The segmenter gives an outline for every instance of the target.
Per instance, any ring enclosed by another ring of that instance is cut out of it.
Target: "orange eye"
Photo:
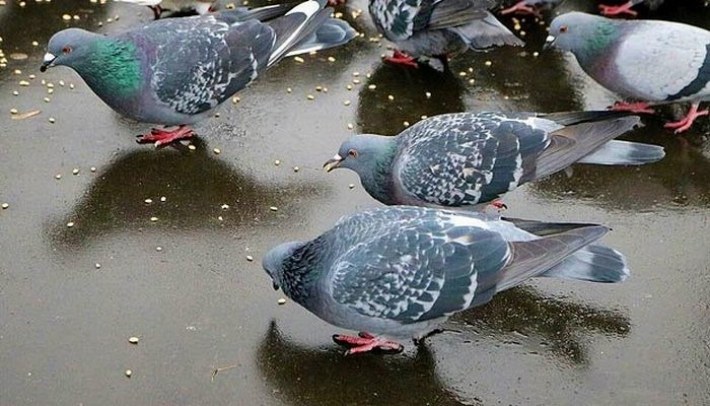
[[[358,152],[354,149],[350,149],[348,152],[348,156],[352,158],[357,158],[358,156]]]
[[[568,30],[568,26],[564,25],[560,27],[559,32],[562,33],[566,33]]]
[[[68,54],[72,52],[72,48],[68,46],[66,46],[62,49],[62,53],[64,54]]]

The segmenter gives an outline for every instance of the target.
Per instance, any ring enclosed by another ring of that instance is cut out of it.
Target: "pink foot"
[[[666,128],[675,129],[674,133],[678,134],[687,130],[691,127],[696,118],[707,115],[709,114],[709,110],[698,111],[699,103],[693,103],[687,115],[682,119],[680,121],[667,123],[664,127]]]
[[[500,200],[496,200],[488,204],[488,206],[492,206],[494,208],[499,211],[506,210],[508,209],[507,205]]]
[[[155,128],[152,129],[150,134],[139,136],[138,143],[154,143],[156,147],[168,144],[178,140],[191,138],[194,134],[193,130],[183,124],[176,129],[167,131]]]
[[[383,351],[387,353],[398,353],[403,350],[403,346],[396,342],[377,337],[365,332],[360,332],[357,337],[344,335],[333,335],[334,342],[341,345],[352,347],[345,352],[345,356],[354,354],[363,353],[375,350]]]
[[[411,67],[418,68],[418,65],[415,58],[405,54],[398,50],[394,50],[393,56],[384,58],[385,61],[390,63],[402,65]]]
[[[525,5],[525,1],[521,1],[510,7],[501,11],[501,15],[505,15],[513,13],[517,14],[526,15],[532,15],[539,18],[543,18],[542,17],[541,13],[535,8],[526,4]]]
[[[636,17],[638,13],[630,9],[634,4],[630,1],[622,5],[616,6],[598,5],[601,14],[608,17],[613,16],[618,16],[626,14],[632,17]]]
[[[635,113],[640,113],[653,114],[656,112],[650,108],[650,104],[646,102],[636,102],[632,103],[622,102],[617,102],[609,108],[615,111],[627,111]]]

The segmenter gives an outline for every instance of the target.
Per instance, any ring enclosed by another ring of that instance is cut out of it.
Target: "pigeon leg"
[[[608,17],[613,16],[618,16],[626,14],[632,17],[636,17],[638,13],[630,8],[634,6],[633,1],[629,1],[623,5],[617,6],[598,5],[601,14]]]
[[[143,135],[139,135],[138,143],[155,143],[156,148],[157,147],[168,144],[178,140],[190,138],[194,135],[194,131],[190,128],[184,125],[181,125],[176,129],[168,131],[155,128],[152,129],[150,134]]]
[[[687,130],[691,127],[694,121],[699,117],[704,116],[709,114],[709,110],[705,110],[699,111],[699,103],[693,103],[690,108],[688,114],[682,119],[676,122],[672,122],[665,124],[665,128],[675,129],[674,133],[678,134]]]
[[[344,335],[333,335],[333,341],[338,344],[352,347],[345,352],[345,356],[349,355],[367,352],[377,350],[389,353],[398,353],[403,350],[403,346],[396,342],[386,340],[380,337],[376,337],[366,332],[360,332],[357,337]]]
[[[154,15],[154,19],[156,20],[160,19],[162,13],[162,9],[159,4],[154,6],[149,6],[149,8],[153,11]]]
[[[394,50],[393,56],[384,58],[385,61],[393,64],[397,64],[411,67],[418,68],[418,63],[417,65],[416,59],[398,50]]]
[[[532,15],[539,18],[543,18],[542,17],[541,13],[534,7],[527,5],[524,0],[523,0],[508,8],[501,11],[500,15],[505,15],[513,13],[523,15]]]
[[[499,211],[506,210],[508,209],[507,205],[502,201],[500,200],[496,200],[488,204],[488,206],[492,206],[494,208]]]
[[[329,6],[337,6],[343,4],[345,4],[347,0],[328,0],[327,2]]]
[[[633,103],[621,102],[617,102],[609,109],[616,111],[627,111],[635,113],[640,113],[653,114],[656,112],[650,108],[650,104],[647,102],[637,102]]]

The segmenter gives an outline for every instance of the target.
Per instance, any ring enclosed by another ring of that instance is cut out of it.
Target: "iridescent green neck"
[[[366,174],[360,174],[361,182],[363,186],[370,195],[382,203],[390,205],[395,203],[392,199],[394,191],[392,172],[393,161],[397,152],[397,137],[383,137],[381,142],[386,143],[373,166],[373,170]]]
[[[132,43],[103,37],[95,41],[84,59],[73,67],[97,94],[104,96],[126,98],[134,96],[140,91],[144,80],[141,74],[141,65],[136,45]]]
[[[619,27],[615,21],[600,20],[595,26],[595,28],[590,35],[586,35],[584,45],[576,54],[578,59],[592,62],[601,55],[605,55],[608,51],[609,46],[611,45],[618,36],[617,31]]]

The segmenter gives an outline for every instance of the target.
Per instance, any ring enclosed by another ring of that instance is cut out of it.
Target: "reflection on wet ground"
[[[644,117],[645,126],[624,138],[664,145],[668,156],[659,163],[636,168],[575,166],[571,178],[562,173],[515,191],[504,198],[513,217],[605,223],[614,229],[603,241],[627,254],[633,274],[629,281],[615,286],[544,280],[499,295],[487,305],[455,316],[445,327],[455,330],[430,338],[424,347],[397,356],[344,358],[329,336],[337,331],[291,303],[280,307],[258,258],[272,246],[286,240],[308,239],[331,227],[339,216],[376,204],[349,173],[324,174],[320,166],[352,131],[393,135],[425,116],[455,111],[496,109],[546,112],[606,108],[616,97],[585,78],[568,54],[539,52],[547,31],[532,18],[502,19],[513,28],[517,20],[529,46],[462,55],[451,63],[452,72],[442,75],[427,69],[407,70],[382,64],[380,55],[389,51],[366,16],[364,0],[337,9],[365,35],[346,47],[304,58],[305,63],[285,60],[240,94],[241,103],[224,105],[219,115],[199,125],[195,151],[135,145],[133,136],[148,127],[121,119],[94,96],[77,76],[63,68],[40,75],[37,70],[47,41],[54,32],[70,25],[111,33],[151,19],[150,9],[120,3],[10,2],[0,8],[0,45],[9,62],[0,72],[0,200],[10,205],[0,213],[0,405],[49,404],[261,404],[265,405],[710,404],[710,255],[706,237],[710,231],[710,151],[707,140],[710,120],[703,120],[682,138],[663,130],[662,121],[679,111],[663,108],[664,118]],[[708,27],[710,11],[700,1],[668,2],[656,12],[640,14]],[[594,9],[594,2],[567,0],[557,10]],[[25,120],[9,119],[9,109],[42,111]],[[138,346],[127,342],[132,335],[141,337]],[[55,83],[50,95],[42,79]],[[63,14],[80,17],[65,22]]]

